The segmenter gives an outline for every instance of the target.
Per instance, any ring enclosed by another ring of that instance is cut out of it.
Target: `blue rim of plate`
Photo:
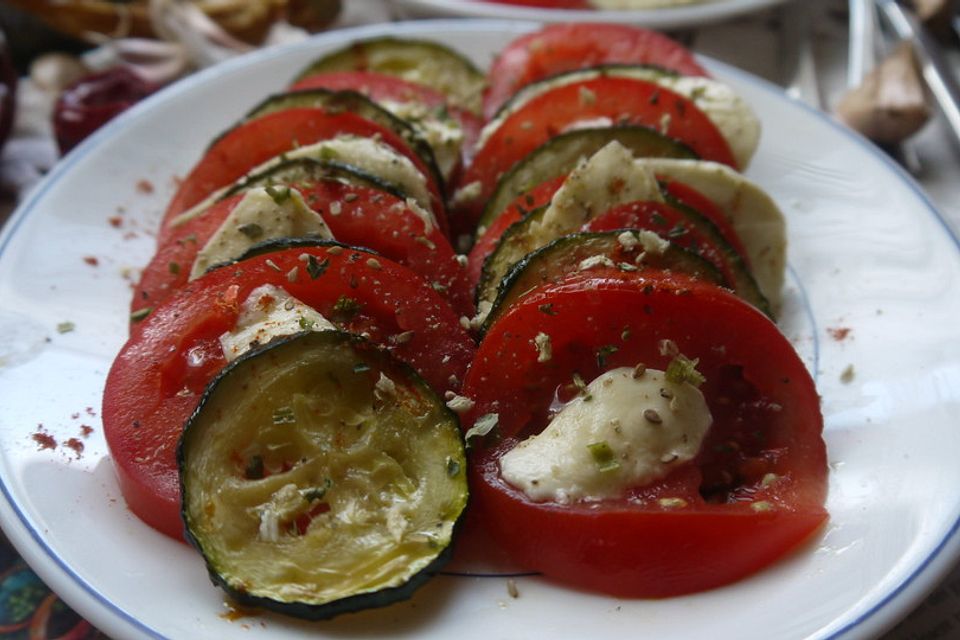
[[[66,156],[31,192],[10,218],[0,234],[0,259],[9,246],[17,231],[50,188],[93,149],[122,132],[127,122],[140,117],[155,104],[172,100],[212,77],[242,69],[253,62],[266,62],[296,50],[336,45],[343,42],[386,34],[416,36],[427,36],[442,31],[501,31],[521,33],[535,28],[538,23],[494,20],[431,20],[365,26],[325,33],[305,41],[250,53],[198,72],[164,89],[116,117]],[[781,88],[759,77],[713,59],[708,59],[710,66],[745,84],[751,84],[780,99],[787,100],[882,162],[913,193],[938,223],[960,253],[960,238],[922,189],[904,169],[869,141],[809,105],[785,96]],[[919,604],[921,598],[943,578],[950,566],[931,574],[928,570],[960,532],[960,519],[958,517],[943,538],[903,581],[861,615],[826,637],[831,639],[843,637],[868,621],[908,589],[918,587],[917,593],[899,605],[899,619]],[[0,479],[0,489],[8,505],[37,546],[71,581],[104,609],[150,637],[165,640],[166,636],[149,627],[105,597],[92,585],[73,571],[68,563],[49,546],[13,497],[7,484]],[[814,316],[801,280],[792,272],[799,287],[804,309],[814,326]],[[819,361],[819,346],[815,346],[815,362]],[[922,577],[926,584],[917,584]]]

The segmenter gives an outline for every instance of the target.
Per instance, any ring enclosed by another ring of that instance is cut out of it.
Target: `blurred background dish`
[[[707,0],[691,4],[652,9],[618,10],[556,9],[527,6],[489,0],[395,0],[397,14],[406,18],[449,17],[470,17],[533,20],[552,22],[579,21],[584,22],[610,22],[636,24],[660,29],[682,27],[708,23],[779,4],[785,0]]]

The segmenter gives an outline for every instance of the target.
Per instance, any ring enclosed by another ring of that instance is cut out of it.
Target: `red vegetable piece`
[[[697,226],[691,223],[688,217],[667,203],[648,201],[637,201],[616,206],[592,219],[581,227],[581,231],[610,231],[618,229],[639,229],[651,231],[680,247],[689,250],[710,262],[721,272],[728,283],[737,282],[728,257],[708,236],[701,233]]]
[[[430,283],[448,299],[460,315],[473,316],[474,308],[465,272],[448,241],[439,228],[435,226],[425,234],[423,221],[400,199],[393,195],[370,187],[345,184],[332,179],[309,184],[293,186],[301,191],[307,204],[321,215],[336,240],[350,245],[366,247],[409,268]],[[170,233],[144,271],[135,292],[131,307],[133,313],[143,308],[155,306],[186,284],[197,256],[244,195],[238,194],[216,204],[203,214],[184,223]],[[334,202],[339,209],[336,215],[329,213]]]
[[[5,145],[12,128],[16,105],[17,73],[13,63],[5,33],[0,29],[0,150]]]
[[[727,242],[731,244],[749,266],[748,254],[742,242],[729,219],[714,202],[689,185],[674,180],[662,181],[668,193],[682,203],[694,209],[713,223]]]
[[[486,118],[492,118],[497,109],[522,87],[535,81],[566,71],[605,64],[651,64],[686,75],[709,76],[690,51],[675,41],[657,32],[627,25],[609,24],[555,24],[517,38],[504,48],[491,66],[488,76],[489,85],[484,97],[483,113]]]
[[[447,98],[440,92],[426,86],[404,80],[398,77],[370,71],[344,71],[340,72],[327,72],[306,77],[293,84],[291,91],[319,88],[334,90],[352,90],[362,93],[375,102],[386,101],[404,103],[417,103],[433,109],[446,109],[449,114],[460,123],[464,133],[464,146],[467,151],[472,150],[482,128],[483,123],[479,116],[467,110],[447,104]]]
[[[709,117],[690,100],[653,82],[621,76],[601,76],[559,86],[533,97],[508,116],[477,152],[460,181],[461,185],[480,184],[480,196],[458,210],[457,217],[465,220],[465,224],[474,223],[481,215],[483,205],[492,194],[501,175],[546,141],[580,122],[607,117],[611,122],[646,125],[688,145],[703,159],[716,161],[737,168],[728,143]]]
[[[426,178],[434,201],[434,213],[442,229],[446,229],[446,220],[439,189],[423,161],[397,136],[387,129],[351,113],[330,114],[315,108],[293,108],[267,114],[239,125],[214,142],[180,185],[167,209],[161,231],[161,242],[168,237],[170,220],[189,209],[220,188],[231,184],[252,169],[276,156],[297,146],[304,146],[341,135],[353,135],[361,137],[379,136],[380,140],[411,160]]]
[[[53,120],[55,137],[61,153],[66,153],[114,117],[156,90],[154,86],[126,67],[120,66],[81,78],[63,91],[55,104]]]
[[[672,273],[640,275],[613,271],[572,274],[561,282],[534,289],[488,330],[465,381],[463,394],[477,402],[462,421],[466,428],[488,414],[497,414],[497,423],[491,436],[473,441],[472,496],[491,535],[522,566],[575,586],[627,597],[666,597],[718,587],[764,568],[808,540],[825,520],[826,458],[819,401],[813,380],[787,340],[763,314],[722,289]],[[649,486],[631,488],[619,499],[571,503],[535,502],[502,479],[497,460],[518,441],[545,428],[552,402],[565,398],[574,372],[588,382],[607,369],[640,364],[664,370],[672,359],[661,350],[660,341],[671,340],[686,357],[698,359],[697,368],[707,379],[701,387],[714,419],[698,458]],[[551,337],[552,358],[540,362],[533,342],[539,332]]]
[[[175,449],[183,424],[196,407],[205,387],[226,364],[219,337],[234,327],[241,305],[252,290],[263,284],[278,286],[351,333],[370,335],[370,339],[413,367],[434,389],[456,391],[474,352],[474,344],[445,300],[411,271],[382,257],[348,248],[293,248],[252,258],[228,268],[216,270],[191,283],[151,312],[121,350],[108,375],[103,400],[104,431],[116,468],[121,490],[131,510],[147,524],[174,538],[182,535]]]
[[[516,199],[491,222],[490,226],[483,230],[473,247],[468,257],[467,275],[472,288],[476,287],[480,280],[483,264],[486,259],[495,249],[501,237],[512,224],[521,219],[532,210],[549,203],[553,195],[566,180],[566,176],[559,176],[538,185]]]

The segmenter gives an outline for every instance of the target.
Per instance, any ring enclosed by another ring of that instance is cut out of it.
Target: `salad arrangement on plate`
[[[324,56],[295,75],[288,92],[269,97],[211,143],[178,188],[158,232],[158,249],[134,292],[129,340],[111,367],[103,399],[104,427],[123,495],[132,511],[150,526],[197,546],[214,580],[238,601],[317,620],[406,598],[448,560],[467,509],[519,566],[573,586],[630,597],[661,597],[715,588],[761,569],[808,541],[825,520],[826,461],[818,396],[804,365],[775,325],[785,261],[785,223],[772,199],[740,174],[756,147],[760,128],[748,105],[702,69],[690,53],[658,33],[614,25],[559,25],[523,36],[504,48],[486,76],[458,53],[432,42],[385,38],[361,42]]]

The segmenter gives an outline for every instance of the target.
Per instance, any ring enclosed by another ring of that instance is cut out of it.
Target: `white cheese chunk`
[[[715,162],[648,158],[635,161],[665,179],[678,181],[694,189],[711,201],[727,218],[744,246],[747,259],[760,289],[775,311],[779,308],[785,279],[787,239],[785,217],[776,203],[764,190],[731,168]]]
[[[341,135],[333,138],[290,150],[259,165],[233,184],[241,185],[252,176],[258,175],[286,161],[305,158],[335,160],[377,177],[397,187],[430,214],[431,230],[434,225],[433,202],[426,178],[410,159],[378,139],[348,135]],[[170,224],[174,227],[201,215],[223,196],[232,185],[220,189],[195,206],[175,217]]]
[[[313,237],[323,239],[333,239],[331,232],[321,216],[307,205],[299,191],[288,187],[258,187],[248,191],[234,207],[219,228],[197,254],[190,273],[191,280],[202,276],[211,266],[231,261],[239,257],[254,244],[272,239],[295,237]]]
[[[464,132],[459,122],[442,111],[417,102],[401,102],[382,100],[377,104],[409,123],[431,147],[439,169],[445,180],[450,179],[460,160],[464,137]]]
[[[639,377],[632,368],[623,367],[608,371],[591,382],[581,394],[566,404],[542,432],[520,443],[499,460],[502,478],[534,500],[566,503],[579,500],[592,501],[619,497],[631,488],[644,486],[666,476],[678,465],[695,457],[713,420],[702,393],[690,384],[669,382],[662,371],[648,369]]]
[[[232,331],[227,332],[219,337],[225,358],[229,363],[254,347],[268,343],[275,338],[294,334],[309,330],[317,331],[332,330],[337,328],[318,312],[290,295],[281,288],[267,284],[254,289],[242,303],[236,325]]]
[[[539,248],[556,238],[576,230],[587,221],[617,205],[637,201],[662,201],[662,196],[656,179],[652,172],[635,162],[631,152],[618,142],[613,141],[579,164],[570,174],[554,195],[540,222],[531,224],[530,233],[534,248]]]

